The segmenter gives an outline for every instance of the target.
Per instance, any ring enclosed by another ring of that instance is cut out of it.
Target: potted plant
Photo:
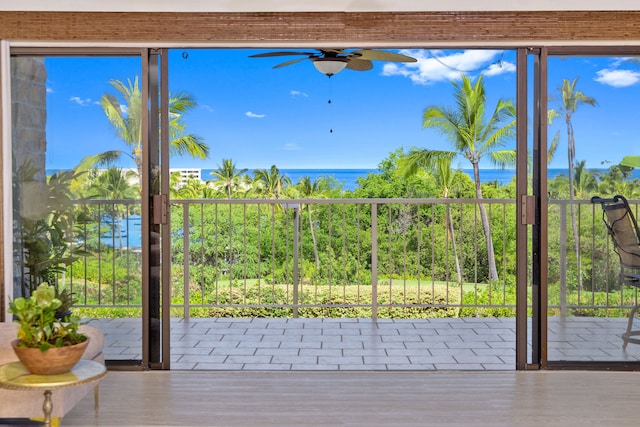
[[[20,297],[10,302],[9,312],[15,315],[16,321],[20,326],[18,330],[17,339],[11,343],[17,356],[30,372],[40,374],[57,374],[67,372],[78,362],[85,350],[89,340],[87,336],[78,331],[81,320],[77,317],[70,316],[62,320],[57,318],[56,313],[62,302],[56,295],[55,287],[43,282],[34,290],[29,298]]]

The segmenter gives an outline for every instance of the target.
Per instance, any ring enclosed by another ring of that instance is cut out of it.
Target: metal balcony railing
[[[241,316],[246,315],[318,317],[332,316],[359,317],[401,317],[407,313],[420,317],[443,317],[496,315],[513,316],[515,312],[515,200],[482,199],[491,229],[497,276],[491,280],[488,254],[479,200],[471,199],[366,199],[200,200],[171,200],[171,294],[173,313],[178,316]],[[568,201],[549,200],[549,252],[548,279],[550,314],[623,316],[623,309],[635,304],[637,293],[617,283],[618,261],[601,220],[599,207],[584,201],[576,201],[576,221],[580,236],[577,245],[581,258],[578,266]],[[93,221],[81,226],[76,245],[85,245],[91,255],[84,256],[71,265],[59,282],[72,290],[82,308],[137,309],[141,306],[140,205],[130,201],[89,201],[78,205]]]

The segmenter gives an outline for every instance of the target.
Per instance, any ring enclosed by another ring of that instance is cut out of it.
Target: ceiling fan
[[[318,71],[330,77],[346,68],[357,71],[365,71],[373,68],[372,61],[403,62],[418,62],[415,58],[400,54],[386,51],[367,49],[348,51],[341,49],[318,49],[318,52],[270,52],[252,55],[250,57],[254,58],[288,56],[305,56],[302,58],[295,59],[281,63],[272,68],[279,68],[297,63],[306,60],[311,60]]]

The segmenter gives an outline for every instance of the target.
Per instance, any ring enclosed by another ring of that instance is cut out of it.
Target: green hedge
[[[221,288],[215,295],[209,295],[207,303],[220,305],[233,304],[243,304],[243,307],[193,307],[189,315],[196,317],[293,317],[293,294],[283,285],[263,285],[259,287],[252,284],[244,293],[244,287]],[[378,317],[403,319],[459,317],[459,298],[455,295],[449,294],[437,289],[434,294],[429,290],[413,288],[393,291],[390,296],[388,287],[382,287],[377,291],[378,303]],[[371,288],[365,287],[349,286],[340,288],[325,286],[311,290],[303,288],[299,295],[299,303],[298,316],[304,318],[372,318],[370,303],[373,294]],[[281,307],[247,307],[247,305],[277,304]],[[176,297],[172,303],[181,305],[183,301]]]

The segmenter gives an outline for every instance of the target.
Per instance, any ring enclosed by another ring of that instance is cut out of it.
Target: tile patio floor
[[[404,320],[379,319],[376,323],[369,319],[248,319],[218,318],[212,319],[192,318],[188,320],[171,319],[171,370],[223,370],[227,371],[276,370],[296,371],[313,370],[341,371],[362,370],[382,371],[403,370],[515,370],[515,318],[473,318]],[[564,320],[550,317],[548,335],[549,360],[586,361],[640,361],[640,345],[630,344],[624,352],[620,335],[626,328],[626,319],[573,317]],[[94,319],[88,323],[98,327],[105,333],[105,355],[108,360],[128,360],[141,359],[141,319]]]

